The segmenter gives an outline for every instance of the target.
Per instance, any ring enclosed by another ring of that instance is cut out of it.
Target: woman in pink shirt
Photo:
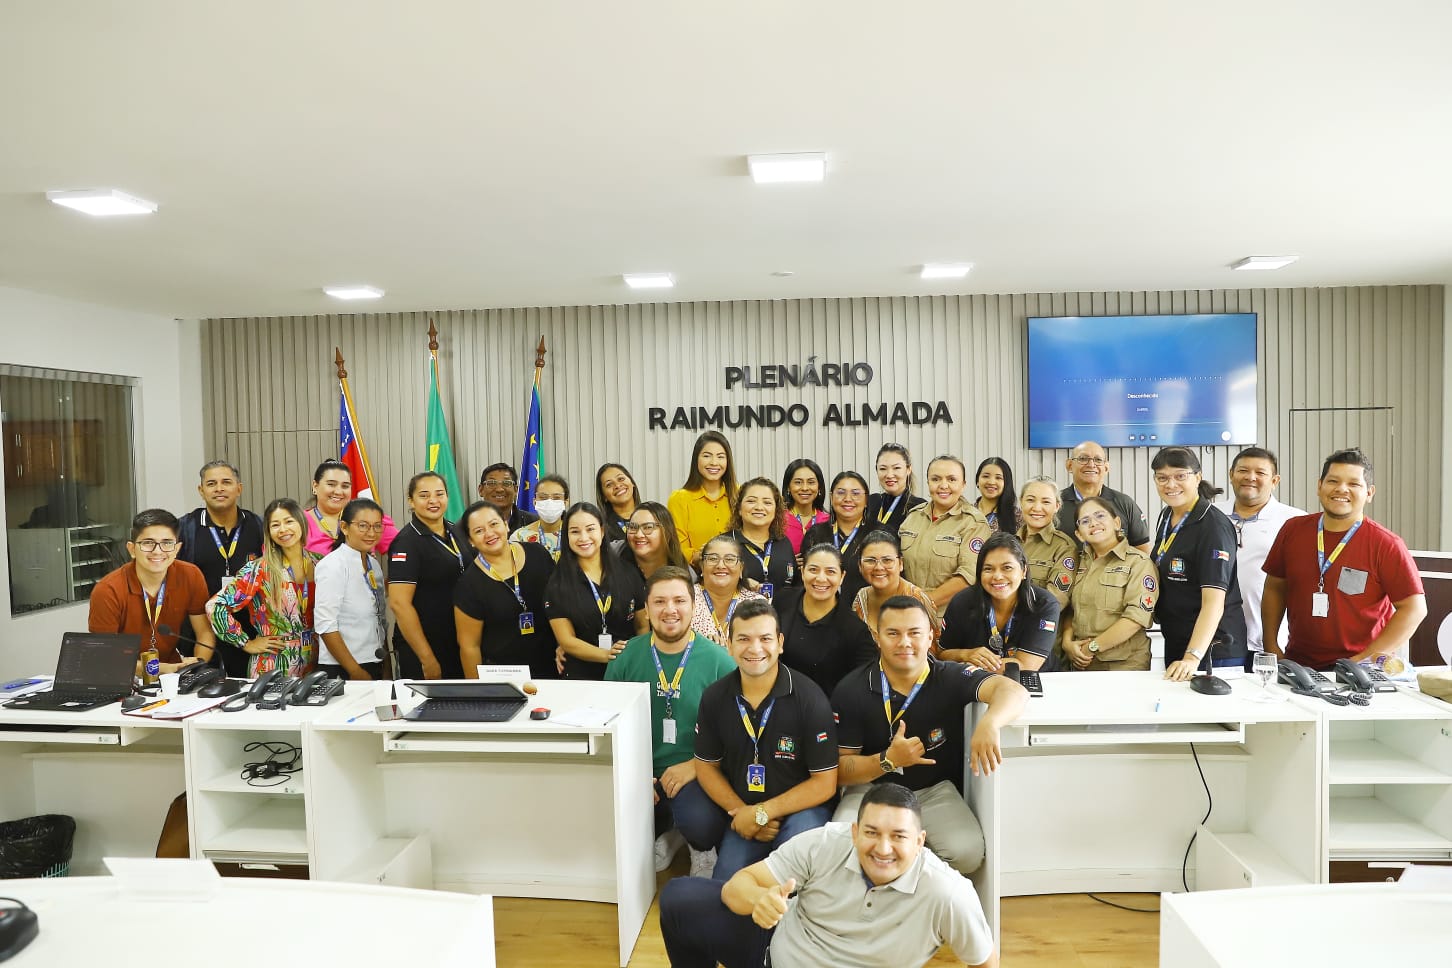
[[[338,460],[329,459],[322,462],[315,470],[312,486],[314,502],[305,512],[307,531],[305,549],[325,556],[333,549],[338,533],[338,519],[343,509],[353,496],[352,476],[349,467]],[[386,552],[394,537],[398,532],[392,518],[383,515],[383,535],[375,547],[379,553]]]
[[[788,510],[785,520],[785,532],[800,566],[803,537],[806,531],[816,524],[829,521],[830,517],[824,509],[826,490],[821,468],[812,459],[800,458],[791,462],[786,468],[783,476],[782,491]]]

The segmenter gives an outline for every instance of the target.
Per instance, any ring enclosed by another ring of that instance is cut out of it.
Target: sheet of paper
[[[182,719],[215,707],[227,701],[230,697],[203,698],[191,695],[171,697],[164,705],[147,710],[136,710],[124,711],[125,715],[154,719]]]
[[[104,857],[103,862],[128,898],[175,901],[204,901],[210,898],[221,885],[221,877],[211,862],[181,859],[133,858]]]
[[[610,710],[589,706],[585,706],[566,712],[552,715],[550,721],[557,725],[587,728],[594,727],[603,727],[615,718],[617,714]]]

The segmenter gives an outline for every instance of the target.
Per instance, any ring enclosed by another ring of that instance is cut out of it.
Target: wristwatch
[[[885,753],[880,756],[879,763],[884,775],[894,773],[897,769],[895,765]]]
[[[759,804],[755,806],[755,814],[754,818],[757,825],[763,827],[768,825],[770,818],[763,804]]]
[[[1092,654],[1096,654],[1101,650],[1096,638],[1087,644],[1087,651]]]

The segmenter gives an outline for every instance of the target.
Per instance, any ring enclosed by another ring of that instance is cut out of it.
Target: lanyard
[[[366,579],[374,597],[375,611],[380,628],[386,628],[385,591],[383,583],[380,579],[379,574],[381,570],[374,561],[371,555],[365,554],[363,558],[363,565]]]
[[[656,647],[654,634],[651,639],[651,649],[658,678],[658,683],[666,702],[666,718],[671,718],[672,701],[681,695],[681,687],[682,677],[694,645],[695,638],[693,634],[681,656],[680,662],[672,680],[668,683],[665,676],[659,654]]]
[[[445,525],[445,532],[448,536],[448,540],[446,541],[431,530],[427,533],[442,547],[449,551],[455,557],[461,568],[464,564],[464,558],[453,535],[448,527],[448,523],[446,520]]]
[[[919,692],[930,672],[930,665],[925,665],[916,682],[906,697],[898,712],[894,715],[891,710],[891,689],[885,672],[879,662],[884,710],[888,725],[888,731],[890,738],[898,722],[903,717]]]
[[[224,545],[223,539],[226,534],[220,528],[209,521],[206,522],[208,530],[212,537],[219,553],[224,559],[225,572],[229,577],[232,573],[230,563],[231,556],[235,553],[240,536],[242,522],[239,511],[239,522],[232,532],[230,544]]]
[[[143,602],[147,617],[152,629],[150,643],[154,646],[156,642],[157,623],[161,615],[166,588],[166,581],[164,578],[155,597],[153,606],[153,600],[147,595],[146,591],[142,589]]]
[[[602,620],[602,631],[609,631],[606,625],[607,619],[607,615],[612,605],[612,596],[607,594],[602,598],[599,588],[593,580],[586,575],[586,579],[594,598]]]
[[[1324,577],[1329,568],[1337,559],[1352,537],[1361,525],[1363,521],[1357,521],[1344,535],[1328,557],[1325,552],[1324,545],[1324,513],[1318,520],[1317,547],[1319,567],[1318,586],[1318,592],[1324,592]]]
[[[529,608],[521,592],[518,571],[508,578],[497,577],[481,553],[476,558],[476,563],[485,574],[505,584],[509,587],[523,612],[528,612]]]
[[[796,519],[804,535],[806,531],[816,524],[818,520],[818,512],[813,511],[806,516],[798,515],[793,512],[792,517]]]
[[[887,523],[899,505],[906,493],[906,491],[895,497],[891,504],[884,509],[880,509],[877,518],[880,523]]]
[[[714,625],[720,635],[726,636],[732,617],[740,599],[733,595],[728,605],[724,622],[716,620],[716,611],[714,603],[709,593],[702,586],[701,590],[709,610]]]
[[[309,603],[308,582],[298,583],[294,571],[291,565],[284,565],[289,581],[293,586],[298,599],[299,607],[299,620],[306,625]]]
[[[860,520],[858,524],[843,540],[840,530],[834,524],[833,531],[833,538],[834,546],[840,551],[850,546],[851,543],[862,526],[862,522]]]
[[[745,705],[742,697],[738,695],[735,700],[747,734],[753,743],[753,765],[759,765],[759,739],[764,735],[770,715],[774,708],[775,698],[773,698],[762,713],[759,728],[753,728]]]
[[[1196,497],[1182,517],[1178,525],[1174,527],[1173,531],[1169,531],[1169,522],[1172,515],[1167,509],[1164,520],[1158,536],[1159,540],[1154,562],[1158,566],[1179,533],[1192,514],[1198,501]]]
[[[329,537],[337,538],[337,533],[336,529],[330,531],[325,524],[325,518],[318,507],[315,506],[310,510],[320,530]]]
[[[771,558],[771,554],[775,539],[769,539],[764,549],[759,549],[754,545],[742,533],[742,542],[745,547],[759,563],[767,580],[769,580],[769,569]]]

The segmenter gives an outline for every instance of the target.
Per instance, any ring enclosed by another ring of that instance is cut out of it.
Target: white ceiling
[[[1187,2],[882,2],[878,0],[528,2],[347,0],[128,0],[7,0],[0,8],[0,284],[181,317],[261,315],[630,302],[621,271],[674,271],[673,300],[962,292],[1167,289],[1452,281],[1452,4],[1444,0]],[[746,152],[828,150],[830,176],[824,185],[755,187],[744,174]],[[149,218],[94,220],[44,202],[46,189],[114,186],[161,203]],[[1276,273],[1233,273],[1225,266],[1245,254],[1300,254],[1299,264]],[[340,304],[319,291],[335,282],[365,282],[388,290],[380,302]],[[926,260],[976,263],[965,282],[919,282],[914,269]]]

